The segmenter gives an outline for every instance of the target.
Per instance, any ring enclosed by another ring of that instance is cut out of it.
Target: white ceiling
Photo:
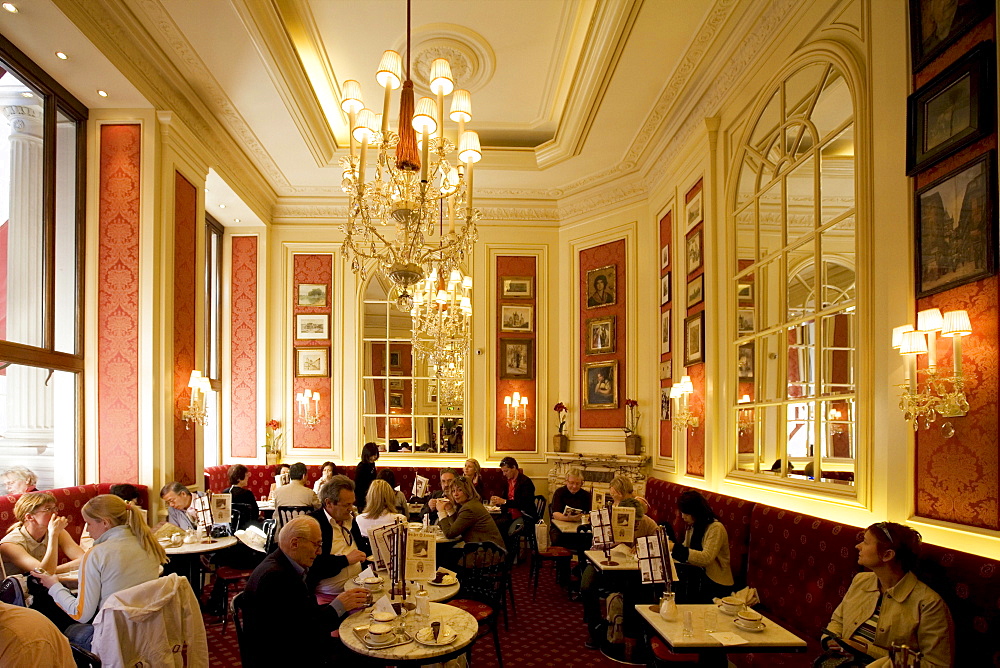
[[[381,95],[373,76],[383,49],[405,50],[406,1],[402,0],[17,0],[18,15],[0,11],[0,31],[91,108],[168,108],[161,81],[167,81],[192,110],[209,115],[216,126],[224,129],[269,189],[269,200],[335,202],[341,197],[338,159],[346,153],[346,121],[339,107],[340,87],[347,78],[361,81],[367,106],[381,111]],[[649,119],[658,100],[710,15],[733,2],[698,0],[414,0],[412,8],[412,62],[426,64],[431,56],[452,54],[462,72],[456,84],[472,88],[474,120],[468,127],[481,133],[485,157],[477,172],[477,186],[489,190],[556,195],[624,159]],[[233,171],[216,164],[210,198],[236,195],[222,184]],[[106,57],[87,38],[104,37]],[[414,73],[419,96],[426,73]],[[131,84],[113,63],[133,72]],[[87,37],[60,11],[77,18]],[[69,61],[55,59],[56,49],[69,53]],[[391,114],[394,125],[399,102],[395,95]],[[98,87],[109,91],[108,99],[96,96]],[[183,118],[184,109],[169,109]]]

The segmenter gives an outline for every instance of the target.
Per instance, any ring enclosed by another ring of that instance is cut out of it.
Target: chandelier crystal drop
[[[343,168],[342,187],[349,200],[343,256],[354,272],[364,278],[367,264],[373,261],[377,270],[392,282],[396,307],[405,312],[414,304],[412,290],[436,269],[441,272],[463,264],[478,239],[476,225],[481,213],[472,206],[474,164],[482,158],[478,134],[464,128],[472,118],[471,96],[467,90],[456,89],[448,61],[440,58],[432,62],[429,80],[434,99],[424,97],[414,103],[414,90],[409,71],[409,2],[407,6],[407,58],[405,80],[401,55],[394,51],[385,51],[374,77],[384,92],[381,115],[363,105],[360,84],[355,80],[344,81],[341,107],[349,116],[351,132],[351,153],[340,160]],[[398,123],[393,130],[389,123],[391,92],[401,88]],[[448,119],[457,124],[456,143],[445,131],[445,96],[452,96]]]

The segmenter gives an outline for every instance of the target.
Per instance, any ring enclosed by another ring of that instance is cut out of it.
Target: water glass
[[[706,610],[704,613],[704,628],[707,633],[712,633],[716,631],[717,625],[717,612],[714,610]]]
[[[692,612],[689,610],[683,612],[683,626],[682,635],[685,637],[694,637],[693,617]]]

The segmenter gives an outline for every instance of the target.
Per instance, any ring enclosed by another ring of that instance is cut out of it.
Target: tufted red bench
[[[84,521],[81,514],[81,509],[87,501],[97,495],[110,493],[111,483],[100,483],[48,490],[40,490],[53,494],[57,502],[58,514],[66,517],[70,521],[66,529],[77,542],[80,538],[84,527]],[[13,510],[17,499],[22,495],[5,495],[0,497],[0,536],[6,534],[9,527],[16,522]],[[140,495],[139,505],[144,508],[149,509],[148,490],[146,486],[133,483]]]

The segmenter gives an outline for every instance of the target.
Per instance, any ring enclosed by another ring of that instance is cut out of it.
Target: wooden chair
[[[244,592],[240,592],[234,598],[232,602],[232,610],[241,662],[246,666],[249,662],[244,650],[244,626],[243,622],[244,610]]]
[[[525,523],[523,518],[517,518],[508,526],[506,541],[507,554],[506,581],[501,593],[501,609],[503,613],[505,630],[509,630],[507,606],[508,594],[511,608],[516,616],[516,606],[512,581],[512,572],[521,537],[525,529]]]
[[[275,509],[275,514],[277,522],[276,527],[276,531],[280,532],[281,527],[287,522],[297,516],[311,513],[315,509],[310,506],[280,506]]]
[[[458,572],[463,598],[450,600],[447,604],[460,608],[473,615],[479,625],[479,631],[474,641],[469,646],[467,657],[471,663],[472,645],[487,633],[492,631],[499,668],[503,667],[502,653],[498,630],[497,611],[500,606],[508,570],[505,550],[491,542],[473,543],[464,546]]]
[[[266,537],[264,549],[265,549],[265,554],[270,554],[276,546],[275,537],[276,539],[276,520],[272,518],[264,521],[262,529],[264,532]]]
[[[544,564],[550,562],[554,564],[557,581],[565,586],[569,579],[569,573],[573,555],[572,551],[564,547],[558,546],[551,546],[543,550],[538,549],[536,544],[531,557],[531,568],[530,575],[533,586],[533,601],[537,596],[537,590],[540,571]]]

